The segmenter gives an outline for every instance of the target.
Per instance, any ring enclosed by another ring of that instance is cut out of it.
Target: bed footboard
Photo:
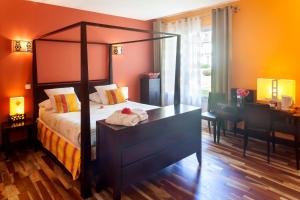
[[[114,193],[114,199],[120,199],[122,190],[130,184],[143,179],[152,174],[190,155],[196,153],[199,164],[201,164],[201,109],[195,107],[184,105],[178,105],[176,106],[170,106],[148,111],[149,119],[133,127],[114,126],[106,124],[104,121],[97,121],[97,168],[98,174],[97,189],[98,191],[107,186],[112,186]]]

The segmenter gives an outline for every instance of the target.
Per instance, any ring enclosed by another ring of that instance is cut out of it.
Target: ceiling
[[[176,14],[184,12],[202,8],[211,6],[222,3],[230,2],[236,0],[29,0],[31,1],[55,5],[72,8],[89,11],[130,18],[142,20],[146,20],[155,19]]]

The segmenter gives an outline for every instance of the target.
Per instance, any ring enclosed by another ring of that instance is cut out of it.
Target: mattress
[[[58,113],[52,111],[48,111],[43,108],[40,108],[39,113],[39,120],[41,121],[51,129],[53,130],[68,142],[74,145],[75,147],[80,148],[80,112]],[[159,107],[139,103],[130,101],[126,101],[126,102],[113,105],[104,105],[98,104],[94,102],[90,102],[90,109],[91,141],[91,145],[94,146],[96,142],[96,121],[104,119],[111,115],[114,111],[122,109],[126,107],[133,109],[136,108],[147,110],[158,108]]]

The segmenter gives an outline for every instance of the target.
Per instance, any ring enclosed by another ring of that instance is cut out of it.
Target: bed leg
[[[87,180],[88,175],[86,171],[82,171],[84,172],[81,172],[80,177],[80,187],[81,197],[84,199],[88,198],[92,196],[91,187],[90,182],[89,184],[89,180]]]
[[[103,176],[99,176],[97,179],[96,186],[96,192],[100,192],[107,187],[107,183],[106,185],[103,180],[104,180]]]
[[[196,157],[199,164],[201,167],[202,159],[202,155],[201,151],[197,151],[199,152],[196,152]]]
[[[85,186],[81,186],[81,197],[85,199],[91,197],[92,195],[90,188]]]
[[[121,191],[119,190],[114,190],[113,193],[113,200],[121,200]]]
[[[97,193],[101,192],[103,188],[103,184],[99,182],[99,179],[96,184],[96,191]]]

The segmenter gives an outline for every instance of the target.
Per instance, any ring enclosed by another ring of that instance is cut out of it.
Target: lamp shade
[[[282,79],[278,80],[278,97],[280,101],[282,98],[282,96],[288,96],[292,98],[293,102],[297,101],[296,100],[296,82],[295,80],[291,80]]]
[[[128,87],[121,87],[122,92],[126,100],[128,99]]]
[[[12,97],[12,99],[11,97],[9,101],[10,107],[10,113],[9,111],[10,116],[12,116],[18,114],[24,114],[24,97]]]
[[[278,79],[280,80],[272,79],[258,78],[257,81],[257,100],[271,100],[272,98],[272,91],[277,93],[277,100],[281,100],[282,98],[282,96],[290,96],[293,100],[293,102],[295,102],[296,94],[296,81],[294,80]],[[271,84],[275,81],[273,80],[277,81],[276,88],[274,88],[274,83],[273,85]]]
[[[273,79],[258,78],[257,81],[257,100],[271,100],[272,98],[272,81]]]

